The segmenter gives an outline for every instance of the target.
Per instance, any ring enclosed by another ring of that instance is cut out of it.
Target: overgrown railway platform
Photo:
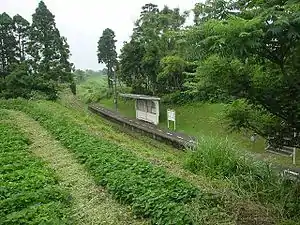
[[[151,137],[156,140],[163,141],[176,147],[183,148],[195,148],[197,144],[197,141],[195,137],[189,136],[185,134],[162,129],[155,125],[149,123],[134,119],[128,118],[118,113],[105,108],[96,104],[92,104],[87,107],[90,111],[99,115],[102,117],[119,124],[132,130],[137,131]]]

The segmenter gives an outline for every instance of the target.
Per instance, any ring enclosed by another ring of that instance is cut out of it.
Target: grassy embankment
[[[276,155],[269,153],[265,151],[265,140],[260,137],[254,144],[250,140],[251,133],[233,133],[228,131],[226,122],[223,115],[226,105],[224,104],[217,104],[201,103],[191,103],[184,105],[170,105],[160,104],[160,126],[167,129],[167,116],[166,114],[167,108],[171,108],[176,111],[177,121],[177,131],[185,133],[194,136],[200,140],[211,136],[220,138],[221,139],[227,139],[235,144],[238,149],[254,153],[254,157],[261,159],[267,160],[276,164],[293,167],[292,162],[292,158],[284,156]],[[115,110],[113,99],[106,98],[107,94],[107,82],[106,77],[90,77],[88,80],[78,86],[78,95],[80,99],[87,103],[90,101],[95,102],[99,102],[102,106]],[[135,118],[134,101],[126,99],[119,99],[118,103],[119,112],[124,115],[131,118]],[[300,154],[297,154],[296,159],[296,166],[300,166]],[[121,88],[120,92],[126,92],[125,88]]]
[[[124,133],[119,127],[108,122],[95,115],[88,113],[85,105],[72,96],[68,95],[59,103],[50,102],[2,101],[0,107],[12,110],[25,112],[31,119],[19,112],[12,113],[18,123],[26,129],[35,145],[42,147],[34,150],[56,168],[55,160],[63,160],[56,166],[61,167],[56,172],[62,175],[62,183],[71,182],[70,193],[75,199],[72,204],[76,211],[83,213],[77,217],[71,214],[78,224],[83,221],[96,219],[93,215],[99,214],[108,219],[108,223],[113,224],[113,219],[105,214],[119,215],[114,213],[119,206],[104,207],[111,201],[104,202],[103,206],[96,202],[97,211],[88,211],[95,206],[88,199],[91,195],[84,195],[85,189],[97,198],[98,194],[93,191],[102,186],[119,202],[128,206],[138,218],[149,219],[152,223],[165,224],[298,224],[299,218],[297,212],[300,207],[299,184],[283,179],[272,171],[267,164],[246,157],[230,143],[218,138],[205,138],[200,144],[199,148],[196,152],[187,154],[182,151],[177,151],[171,147],[135,133]],[[82,164],[89,173],[80,173],[82,182],[72,187],[71,179],[64,179],[63,174],[77,179],[75,174],[62,168],[63,161],[74,164]],[[90,177],[94,179],[95,185],[90,180],[85,186],[80,184]],[[132,224],[130,216],[122,224]],[[77,211],[76,205],[82,205],[82,211]],[[42,142],[38,142],[40,138],[44,138]],[[44,151],[49,151],[48,156]],[[79,220],[83,216],[85,220]]]
[[[120,202],[130,205],[135,214],[139,217],[150,218],[153,223],[158,224],[202,224],[191,212],[189,205],[196,197],[204,201],[206,194],[201,192],[186,181],[169,174],[164,169],[154,166],[150,163],[138,157],[130,151],[104,138],[96,137],[88,132],[70,116],[69,110],[56,103],[42,102],[8,101],[10,102],[3,102],[2,107],[10,109],[19,110],[25,112],[40,123],[44,127],[67,148],[74,153],[78,161],[85,165],[91,175],[95,180],[97,184],[104,187]],[[193,209],[197,208],[198,204],[194,204]],[[229,216],[225,218],[228,221]]]
[[[58,141],[44,128],[38,122],[31,118],[23,112],[15,111],[6,111],[11,121],[13,121],[17,124],[16,128],[20,130],[27,135],[30,141],[29,149],[30,153],[44,161],[48,166],[55,173],[58,178],[58,183],[63,189],[68,191],[70,195],[69,199],[71,200],[70,209],[69,213],[67,215],[71,221],[75,224],[82,224],[86,225],[93,224],[109,224],[113,225],[130,224],[145,224],[145,221],[141,220],[135,220],[130,208],[124,206],[113,200],[111,195],[104,189],[96,184],[83,166],[77,162],[75,156]]]
[[[185,133],[194,136],[198,139],[204,139],[211,136],[220,138],[221,139],[227,139],[232,142],[241,150],[245,150],[256,154],[253,155],[261,159],[266,159],[275,163],[293,167],[291,157],[276,155],[265,152],[265,140],[261,137],[254,143],[250,141],[251,133],[233,133],[228,131],[226,122],[223,115],[226,106],[225,104],[193,103],[184,105],[167,105],[161,104],[160,115],[160,126],[167,129],[167,116],[166,114],[167,108],[171,108],[176,111],[177,123],[176,125],[177,131]],[[135,110],[134,101],[131,100],[119,99],[119,112],[124,115],[131,118],[135,118]],[[99,104],[110,109],[115,109],[112,99],[103,98],[99,102]],[[296,165],[300,165],[300,154],[297,154]]]
[[[299,208],[299,192],[296,185],[294,191],[289,188],[293,186],[287,183],[272,172],[267,164],[244,157],[233,143],[224,141],[218,138],[206,138],[202,144],[200,149],[194,154],[186,154],[170,147],[134,133],[129,132],[125,133],[119,131],[120,127],[113,125],[97,116],[92,114],[89,116],[85,115],[84,105],[80,103],[73,98],[69,98],[63,103],[69,108],[81,113],[85,120],[85,126],[94,134],[111,140],[128,149],[132,152],[156,165],[163,167],[169,172],[188,181],[204,191],[211,193],[217,193],[223,200],[223,212],[232,212],[228,215],[235,215],[235,221],[245,221],[239,224],[253,224],[253,219],[256,218],[256,224],[273,224],[273,220],[271,215],[274,209],[280,216],[274,221],[283,219],[286,208],[285,204],[291,204],[293,209]],[[213,216],[208,212],[209,218],[215,217],[215,220],[210,220],[207,224],[219,224],[220,220],[218,216]],[[73,120],[81,116],[73,114]],[[222,215],[218,209],[216,215]],[[202,214],[204,210],[205,206],[201,211]],[[293,203],[287,203],[291,200]]]
[[[29,150],[30,141],[28,137],[17,128],[6,111],[0,110],[0,175],[0,224],[63,224],[72,224],[69,208],[70,204],[70,195],[68,191],[59,185],[58,178],[52,169],[49,168],[43,161],[31,154]]]

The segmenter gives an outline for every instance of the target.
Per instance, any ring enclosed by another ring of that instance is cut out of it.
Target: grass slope
[[[79,85],[77,87],[78,96],[85,102],[93,102],[98,101],[103,98],[106,97],[109,91],[109,89],[107,87],[107,76],[91,76],[85,81]]]
[[[296,185],[293,189],[293,184],[286,183],[270,171],[267,164],[254,160],[244,160],[244,156],[237,151],[237,147],[229,141],[221,141],[218,137],[212,138],[206,137],[202,143],[202,150],[188,157],[184,152],[178,151],[167,146],[126,130],[127,134],[118,134],[115,129],[120,129],[120,127],[113,125],[114,130],[106,129],[112,125],[96,116],[86,117],[83,112],[81,118],[85,117],[84,121],[88,126],[92,133],[101,135],[109,139],[115,140],[122,145],[129,147],[131,151],[157,165],[165,167],[170,172],[187,180],[202,189],[216,191],[222,195],[224,199],[230,199],[229,210],[236,212],[239,223],[241,224],[241,220],[248,224],[255,218],[257,223],[269,224],[270,220],[268,210],[253,202],[260,201],[264,202],[271,211],[278,211],[274,213],[280,215],[278,219],[283,220],[280,217],[284,215],[289,204],[291,215],[297,215],[291,211],[299,206],[299,192]],[[201,167],[200,161],[204,162],[203,167],[197,170],[197,176],[194,176],[183,169],[185,158],[190,159],[197,159],[198,164]],[[70,98],[64,103],[71,108],[75,108],[77,112],[84,111],[80,105],[76,100]],[[209,180],[206,176],[211,176],[218,179]],[[103,123],[107,125],[104,132]],[[239,198],[235,198],[236,194],[238,194]],[[76,117],[80,117],[78,112]],[[98,130],[102,130],[101,134]],[[226,178],[230,175],[230,179]]]
[[[72,197],[72,202],[73,202],[70,215],[72,217],[75,224],[83,224],[87,225],[92,224],[109,224],[113,225],[124,224],[143,224],[145,222],[134,219],[132,214],[129,209],[119,204],[111,198],[111,196],[102,188],[98,187],[82,165],[75,161],[75,156],[66,149],[47,132],[40,124],[23,113],[14,111],[9,111],[9,115],[23,131],[27,133],[32,143],[30,147],[31,152],[48,163],[60,179],[60,184],[66,189],[68,189]]]
[[[58,184],[58,180],[54,172],[47,167],[37,158],[31,155],[28,148],[30,142],[28,138],[15,127],[11,123],[10,119],[6,112],[0,110],[0,182],[1,186],[0,193],[0,224],[37,224],[71,224],[68,207],[69,203],[69,193]]]
[[[109,173],[117,168],[128,168],[131,163],[125,155],[130,152],[136,155],[135,159],[139,162],[140,157],[149,162],[151,167],[161,167],[166,171],[194,185],[200,191],[194,198],[190,198],[184,207],[189,216],[190,222],[196,224],[274,224],[297,224],[294,220],[287,220],[288,215],[284,207],[297,209],[297,197],[286,195],[286,200],[279,202],[278,197],[285,196],[285,192],[270,199],[266,197],[264,191],[273,192],[277,189],[271,186],[263,187],[262,191],[255,193],[258,179],[257,175],[265,173],[265,169],[260,173],[255,172],[256,165],[249,162],[243,165],[239,158],[234,158],[229,148],[224,150],[229,151],[227,157],[219,157],[212,161],[215,147],[222,152],[223,145],[216,140],[215,144],[210,149],[208,144],[202,148],[207,148],[207,154],[201,151],[195,156],[190,156],[181,151],[177,151],[170,147],[147,138],[134,134],[126,134],[119,132],[117,126],[112,126],[97,116],[86,114],[82,104],[73,99],[69,98],[63,103],[68,107],[63,107],[56,103],[45,102],[31,103],[28,112],[50,130],[67,147],[73,150],[77,156],[81,153],[80,157],[99,183],[98,178],[102,176],[103,161],[96,155],[101,152],[101,157],[109,161],[107,165],[111,165],[112,159],[114,167],[107,167]],[[125,191],[134,185],[127,186],[128,182],[134,182],[136,175],[126,169],[120,182],[115,182],[119,179],[113,175],[105,185],[113,194],[117,190]],[[209,163],[204,167],[211,166],[207,171],[202,169],[200,163],[194,174],[185,169],[185,160],[190,157],[195,159],[199,156]],[[165,194],[164,190],[149,196],[142,191],[130,190],[136,196],[144,196],[142,206],[159,194]],[[159,214],[152,202],[150,208],[152,221],[156,221],[162,216],[154,217]],[[234,170],[229,166],[235,163],[248,171],[238,176],[239,170]],[[222,167],[215,166],[227,162],[231,162],[227,166],[226,171],[234,174],[227,173],[224,178]],[[110,151],[117,151],[118,157],[124,158],[121,164]],[[101,147],[97,140],[105,140],[106,150]],[[69,135],[65,135],[66,130],[61,126],[72,127]],[[87,145],[89,150],[87,156],[81,145]],[[141,186],[152,185],[154,177]],[[171,223],[169,219],[159,222],[163,225],[167,221]],[[91,167],[90,163],[96,163],[95,167]],[[88,135],[79,137],[79,133]],[[91,149],[97,146],[97,152]],[[123,154],[115,149],[122,149]],[[158,202],[165,198],[160,196]],[[125,200],[120,197],[122,201],[132,204]],[[209,170],[216,173],[209,174]],[[276,179],[272,184],[276,185]],[[110,189],[113,184],[114,190]],[[75,124],[77,128],[73,130]],[[254,188],[249,189],[249,185]],[[284,221],[288,223],[278,223]]]
[[[225,109],[226,105],[222,104],[196,103],[191,103],[184,105],[172,105],[168,106],[161,104],[160,113],[160,127],[167,128],[167,116],[166,114],[167,108],[173,108],[176,112],[177,124],[176,126],[178,131],[194,136],[199,139],[208,138],[212,136],[217,137],[222,141],[227,139],[235,144],[240,150],[244,151],[253,152],[257,158],[264,159],[275,163],[289,166],[293,166],[291,158],[283,156],[275,155],[268,153],[264,150],[265,146],[264,139],[260,137],[254,144],[250,140],[251,133],[230,133],[227,129],[227,125],[223,118],[223,113]],[[118,103],[120,113],[131,118],[135,118],[135,107],[133,101],[129,100],[120,99]],[[112,99],[107,99],[103,98],[99,103],[103,106],[113,110],[115,109]],[[300,166],[300,154],[297,154],[296,165]]]
[[[205,194],[187,182],[176,177],[168,175],[165,170],[158,168],[143,160],[137,157],[129,151],[104,139],[98,138],[90,135],[82,129],[82,127],[69,121],[68,118],[63,116],[65,109],[57,104],[54,105],[49,102],[39,102],[41,103],[15,101],[15,108],[20,108],[37,120],[59,140],[66,147],[74,151],[79,161],[84,163],[94,177],[96,182],[101,185],[106,187],[119,201],[131,205],[135,214],[146,218],[150,217],[152,224],[198,224],[198,222],[194,221],[188,209],[188,204],[194,198],[205,199]],[[52,113],[48,108],[55,108],[55,113]],[[13,101],[7,103],[7,107],[11,107]],[[218,204],[216,200],[214,204]]]

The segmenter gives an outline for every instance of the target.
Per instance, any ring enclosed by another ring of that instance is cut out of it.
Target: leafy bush
[[[73,94],[76,94],[76,86],[70,73],[62,73],[68,78],[65,78],[69,80],[65,80],[57,81],[60,79],[56,77],[58,73],[63,76],[61,72],[35,73],[36,74],[29,72],[29,67],[26,63],[22,63],[14,66],[14,70],[9,74],[7,76],[0,79],[0,96],[7,99],[20,97],[27,99],[37,99],[54,100],[58,98],[58,93],[60,89],[64,86],[69,89],[70,87]]]
[[[227,142],[220,142],[212,138],[205,137],[199,141],[198,150],[196,151],[187,153],[188,155],[186,165],[188,169],[195,173],[201,170],[207,174],[213,177],[217,175],[226,177],[231,176],[237,172],[236,170],[242,168],[237,165],[243,163],[239,159],[237,155],[232,150]]]
[[[221,141],[218,139],[205,137],[205,139],[200,140],[198,148],[195,152],[188,153],[187,159],[185,165],[192,172],[197,173],[201,171],[212,177],[225,178],[230,180],[233,184],[236,191],[243,196],[247,195],[248,197],[266,204],[271,203],[275,205],[278,212],[288,218],[300,218],[297,213],[300,209],[300,183],[296,181],[288,180],[282,177],[274,171],[268,163],[261,161],[250,160],[252,156],[248,156],[241,153],[235,148],[233,144],[226,141]]]
[[[0,203],[0,224],[66,224],[70,223],[67,212],[68,202],[68,193],[61,189],[53,172],[45,167],[43,163],[30,155],[27,151],[29,140],[22,134],[18,132],[11,126],[4,123],[0,123],[0,172],[1,176]],[[0,111],[0,119],[7,119],[6,115]]]
[[[232,130],[238,131],[243,130],[251,130],[256,133],[265,138],[268,139],[268,137],[275,137],[272,140],[272,145],[277,145],[281,146],[285,143],[290,146],[300,146],[300,142],[299,138],[293,138],[294,130],[292,127],[287,124],[280,118],[271,114],[260,106],[252,104],[245,99],[238,99],[228,106],[225,113],[225,118],[227,119],[229,127]],[[287,137],[292,137],[291,141],[287,142],[283,139]]]
[[[187,63],[185,60],[178,56],[166,56],[160,60],[160,71],[157,76],[157,88],[159,93],[173,93],[171,92],[182,90],[185,77],[185,73],[184,72],[187,68]]]
[[[84,102],[89,103],[93,102],[97,102],[103,98],[110,96],[112,94],[108,87],[106,82],[103,78],[103,80],[93,81],[93,80],[85,82],[78,87],[78,95]]]
[[[232,101],[233,97],[228,94],[229,93],[219,87],[216,82],[210,82],[205,75],[201,75],[201,67],[199,66],[196,72],[190,73],[186,73],[186,77],[187,77],[184,84],[184,91],[180,92],[184,99],[185,97],[185,102],[199,101],[203,102],[220,103],[220,102],[224,103],[228,103]]]
[[[74,151],[80,162],[84,163],[94,177],[96,182],[100,185],[104,186],[121,202],[126,203],[131,205],[136,215],[151,218],[152,224],[192,224],[189,213],[185,208],[185,204],[191,201],[197,194],[198,190],[186,182],[178,178],[168,175],[163,169],[154,167],[153,165],[137,157],[125,149],[106,140],[100,139],[91,135],[85,131],[78,125],[71,123],[67,118],[64,118],[64,111],[56,107],[56,113],[50,111],[48,107],[53,107],[50,102],[44,103],[34,103],[18,101],[11,101],[6,106],[11,108],[14,103],[16,108],[21,108],[47,128],[66,147]]]
[[[188,103],[186,102],[190,102],[194,101],[194,97],[185,92],[177,91],[174,92],[169,94],[164,95],[162,98],[162,103],[167,104],[178,104],[180,105]]]

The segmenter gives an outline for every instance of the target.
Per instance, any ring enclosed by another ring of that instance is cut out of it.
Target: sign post
[[[175,110],[168,109],[167,111],[167,115],[168,119],[167,117],[168,121],[168,128],[170,128],[170,121],[173,121],[174,123],[174,130],[176,130],[176,115]]]

